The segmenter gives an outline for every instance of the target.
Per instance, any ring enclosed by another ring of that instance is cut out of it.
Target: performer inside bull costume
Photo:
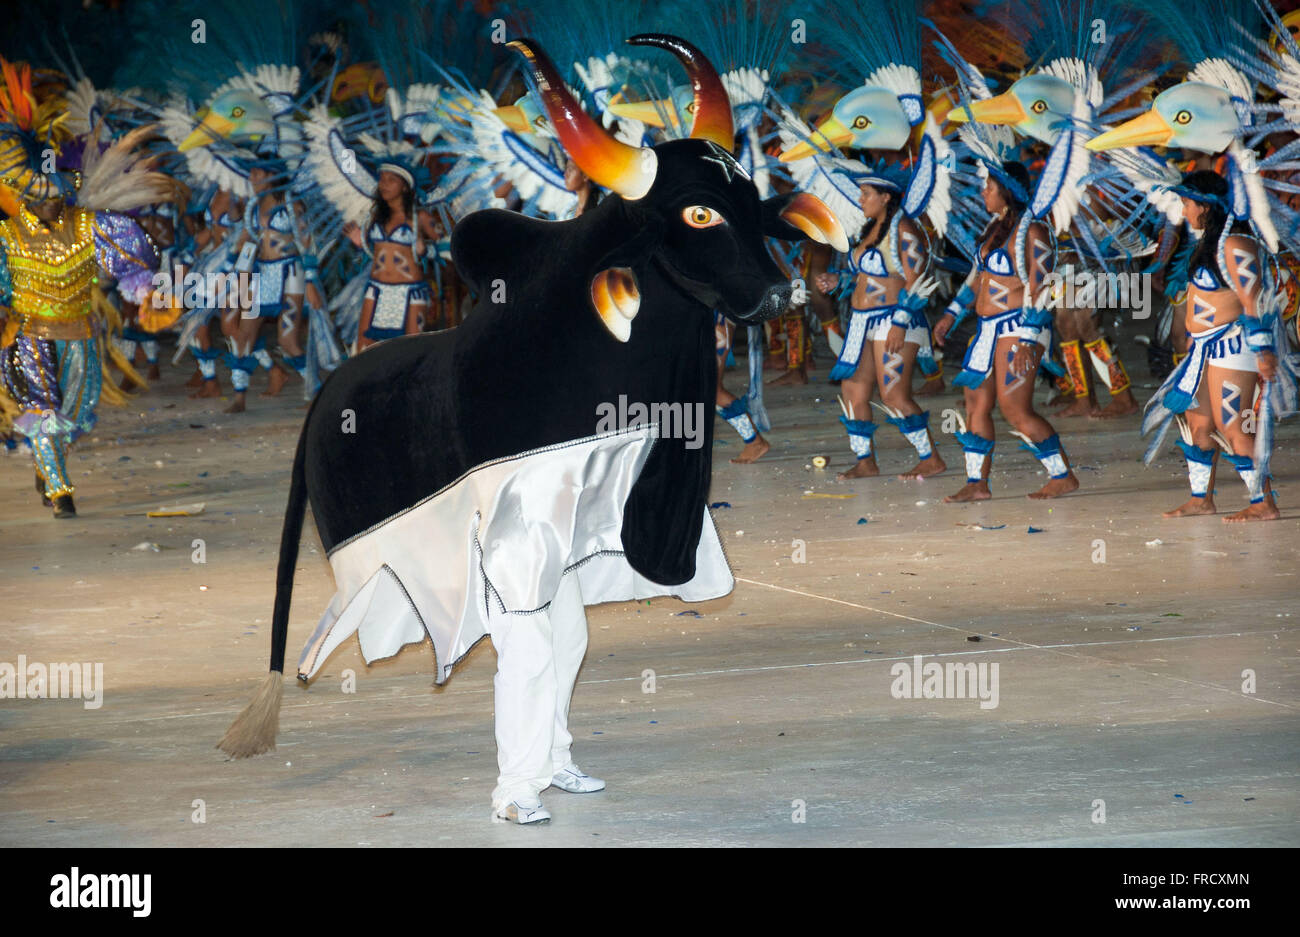
[[[270,672],[257,696],[219,743],[231,757],[244,757],[274,748],[293,578],[304,512],[309,499],[338,590],[303,652],[298,679],[311,680],[337,645],[356,632],[367,661],[391,656],[406,644],[432,637],[439,685],[476,642],[489,634],[498,656],[495,697],[499,776],[492,798],[494,819],[526,824],[550,819],[538,795],[551,785],[577,794],[605,787],[573,764],[568,704],[588,642],[584,605],[670,595],[697,602],[726,595],[735,584],[706,504],[711,471],[712,420],[704,421],[703,438],[674,432],[668,419],[599,432],[600,416],[621,399],[666,411],[708,413],[714,402],[713,309],[746,324],[773,318],[785,309],[792,291],[764,248],[764,235],[792,241],[809,237],[847,251],[845,231],[821,200],[803,193],[760,201],[752,179],[732,156],[733,122],[727,94],[714,68],[694,47],[677,37],[650,33],[628,41],[671,51],[689,71],[695,100],[691,138],[638,148],[616,141],[577,105],[553,64],[532,39],[515,40],[566,152],[585,174],[612,194],[573,220],[546,223],[501,210],[478,211],[457,225],[451,247],[459,273],[479,295],[475,310],[458,329],[389,340],[348,361],[326,382],[311,408],[295,456],[278,569]],[[384,466],[360,496],[351,480],[376,463]]]

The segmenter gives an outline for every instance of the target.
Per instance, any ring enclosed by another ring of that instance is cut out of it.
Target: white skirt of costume
[[[489,622],[500,615],[529,615],[545,609],[565,576],[577,576],[585,605],[672,595],[691,602],[722,597],[734,588],[734,580],[707,508],[696,554],[696,575],[687,584],[664,586],[640,576],[624,557],[621,538],[624,505],[657,437],[656,425],[566,442],[483,464],[420,503],[335,547],[329,557],[338,590],[303,651],[299,665],[299,678],[311,679],[338,645],[355,632],[367,663],[396,654],[404,646],[431,637],[436,657],[436,683],[445,683],[457,662],[490,631]]]

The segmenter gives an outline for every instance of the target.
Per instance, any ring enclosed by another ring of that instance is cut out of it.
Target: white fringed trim
[[[1099,107],[1104,99],[1103,87],[1096,69],[1077,58],[1069,57],[1055,59],[1041,68],[1042,73],[1052,75],[1069,83],[1076,89],[1076,97],[1080,92],[1094,111]]]
[[[1225,89],[1232,97],[1248,103],[1254,101],[1254,91],[1253,84],[1245,75],[1223,58],[1209,58],[1198,63],[1188,74],[1186,81],[1201,82]]]
[[[1278,248],[1278,234],[1272,220],[1269,197],[1259,172],[1255,153],[1243,146],[1238,138],[1234,138],[1227,151],[1242,174],[1245,187],[1250,218],[1271,252],[1277,253]]]
[[[907,95],[920,96],[922,92],[922,86],[919,74],[915,68],[905,65],[891,64],[877,69],[868,76],[863,84],[885,88],[900,96]]]
[[[305,125],[308,147],[304,168],[319,187],[322,195],[347,223],[364,224],[368,217],[375,188],[376,180],[353,154],[354,168],[350,176],[341,162],[341,152],[351,148],[340,131],[341,121],[330,115],[325,107],[317,105]]]

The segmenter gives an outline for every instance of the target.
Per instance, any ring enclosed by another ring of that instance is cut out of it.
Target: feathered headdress
[[[14,64],[0,57],[0,192],[0,206],[7,214],[16,214],[19,202],[34,203],[65,195],[68,190],[67,184],[53,169],[61,144],[68,136],[63,126],[65,109],[60,98],[52,97],[39,103],[33,93],[31,67],[25,63]]]

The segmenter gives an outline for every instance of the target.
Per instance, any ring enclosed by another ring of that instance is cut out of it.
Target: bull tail
[[[282,532],[278,564],[272,626],[272,642],[269,672],[254,698],[233,722],[217,746],[234,759],[250,757],[275,749],[283,690],[283,673],[294,576],[307,500],[305,473],[306,426],[304,426],[294,458],[290,491]]]

